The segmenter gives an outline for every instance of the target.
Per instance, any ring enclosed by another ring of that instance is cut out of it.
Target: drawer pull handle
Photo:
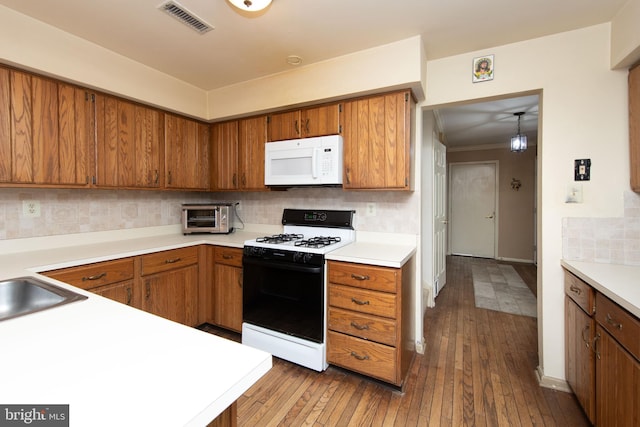
[[[618,330],[622,330],[623,325],[620,323],[614,320],[609,313],[607,313],[606,318],[606,322],[611,325],[618,329]]]
[[[359,300],[352,296],[351,301],[354,303],[358,305],[368,305],[371,303],[368,300],[366,301]]]
[[[360,361],[369,360],[369,356],[368,355],[362,356],[357,354],[356,352],[352,351],[350,355]]]
[[[570,288],[570,290],[578,295],[580,295],[582,291],[580,288],[573,285],[571,285]]]
[[[586,348],[588,348],[590,347],[590,343],[588,338],[588,334],[587,336],[585,336],[588,332],[590,328],[589,325],[586,325],[584,329],[582,331],[582,339],[585,344]]]
[[[599,341],[601,337],[600,333],[596,333],[596,335],[594,338],[593,342],[593,346],[592,348],[595,354],[597,359],[601,359],[601,356],[600,351],[598,347],[598,341]]]
[[[233,255],[224,254],[223,253],[222,258],[228,260],[233,259]]]
[[[86,277],[82,277],[82,281],[87,281],[87,280],[91,281],[98,280],[106,276],[108,274],[105,272],[91,276]]]
[[[368,280],[369,280],[370,277],[367,275],[359,275],[352,273],[351,276],[353,279],[361,281]]]
[[[126,290],[127,295],[127,299],[126,303],[127,305],[131,305],[132,299],[132,291],[131,287],[127,287]]]
[[[169,259],[165,260],[165,264],[171,264],[176,263],[182,260],[180,259],[182,258],[172,258],[174,259]]]
[[[365,324],[366,325],[361,325],[355,322],[356,321],[351,321],[350,325],[355,328],[359,330],[368,330],[369,328],[369,326]]]

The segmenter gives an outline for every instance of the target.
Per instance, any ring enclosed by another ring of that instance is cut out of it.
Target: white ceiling
[[[302,66],[334,57],[419,35],[424,41],[427,58],[432,59],[483,49],[610,21],[626,0],[537,0],[533,1],[489,0],[474,2],[467,0],[274,0],[271,6],[256,17],[239,12],[225,0],[176,0],[182,5],[213,26],[214,30],[201,35],[156,8],[165,0],[0,0],[0,4],[71,33],[205,90],[209,90],[287,70],[286,56],[294,54],[303,57]]]
[[[497,46],[610,21],[626,0],[538,0],[534,1],[488,0],[474,3],[468,0],[276,0],[263,12],[253,15],[238,11],[225,0],[177,0],[180,4],[216,29],[201,35],[159,10],[165,0],[0,0],[0,4],[73,34],[205,90],[210,90],[288,70],[286,56],[297,55],[303,58],[302,66],[421,34],[428,60]],[[513,112],[526,111],[521,125],[531,140],[537,128],[537,96],[441,109],[438,113],[449,147],[474,144],[491,144],[515,132],[516,124]]]
[[[483,145],[488,146],[504,145],[505,147],[509,146],[511,136],[515,135],[517,128],[517,117],[513,114],[520,111],[525,113],[521,118],[521,133],[527,135],[530,146],[536,143],[537,138],[539,111],[539,99],[538,95],[525,96],[470,104],[438,109],[436,113],[441,130],[444,134],[444,143],[450,148],[454,148]]]

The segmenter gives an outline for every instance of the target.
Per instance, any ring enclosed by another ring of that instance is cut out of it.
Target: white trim
[[[542,366],[538,366],[535,371],[538,382],[541,387],[549,388],[555,390],[564,392],[573,393],[567,381],[562,379],[545,376],[541,367]]]

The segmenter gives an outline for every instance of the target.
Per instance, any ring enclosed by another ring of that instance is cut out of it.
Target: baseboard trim
[[[538,380],[539,386],[559,391],[567,392],[572,393],[568,383],[562,379],[545,376],[541,367],[538,366],[535,371],[536,376]]]
[[[523,259],[504,257],[497,257],[496,260],[501,261],[509,262],[522,263],[533,264],[534,262],[533,260],[529,259]]]

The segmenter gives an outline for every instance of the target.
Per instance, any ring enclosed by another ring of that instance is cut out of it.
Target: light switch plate
[[[590,181],[590,175],[591,159],[576,159],[574,162],[574,181]]]

